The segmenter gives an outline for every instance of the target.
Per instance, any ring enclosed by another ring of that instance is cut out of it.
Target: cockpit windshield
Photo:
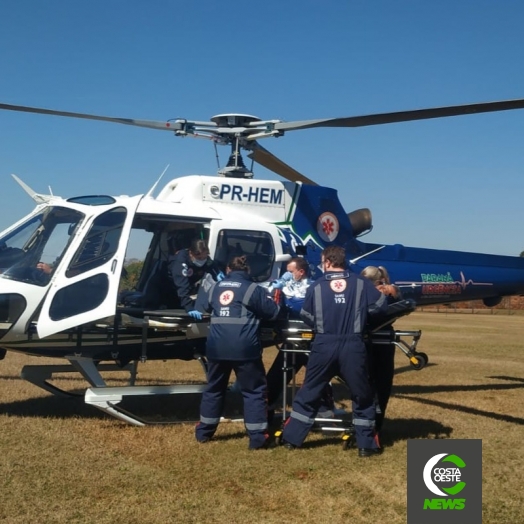
[[[40,213],[33,216],[13,230],[0,238],[0,278],[6,278],[36,285],[43,286],[47,285],[54,271],[58,265],[72,237],[72,234],[85,215],[75,210],[61,207],[47,207]]]

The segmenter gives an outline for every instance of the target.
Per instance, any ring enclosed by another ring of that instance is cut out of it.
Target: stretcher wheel
[[[420,370],[427,365],[427,364],[429,360],[428,355],[422,352],[418,352],[410,359],[411,365],[415,370]]]
[[[342,449],[345,450],[352,448],[355,444],[355,439],[353,434],[344,434],[342,437]]]
[[[275,444],[276,446],[280,446],[282,443],[282,432],[283,431],[279,430],[275,432],[274,436]]]

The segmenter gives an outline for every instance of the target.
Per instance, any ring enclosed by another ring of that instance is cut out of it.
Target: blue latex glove
[[[225,277],[225,275],[221,270],[217,275],[217,279],[216,277],[217,282],[218,282],[222,281]]]
[[[188,312],[188,315],[197,320],[202,320],[203,315],[202,314],[200,311],[196,310],[193,310]]]
[[[280,277],[280,281],[281,280],[285,282],[289,281],[293,279],[293,274],[290,272],[286,272]]]
[[[272,282],[271,285],[273,289],[282,289],[284,286],[284,282],[280,280],[276,280]]]

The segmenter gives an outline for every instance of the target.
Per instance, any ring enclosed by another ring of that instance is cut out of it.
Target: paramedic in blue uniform
[[[328,382],[338,374],[349,386],[353,403],[353,421],[359,456],[367,457],[379,454],[381,450],[375,430],[375,407],[372,387],[369,380],[367,351],[363,338],[363,333],[369,314],[384,314],[387,309],[386,297],[368,280],[352,272],[346,271],[345,250],[338,246],[329,246],[322,253],[323,276],[312,284],[307,292],[301,314],[304,321],[313,327],[315,334],[304,381],[294,400],[290,416],[287,420],[283,432],[283,443],[290,449],[301,446],[313,424],[319,407],[322,392]]]
[[[267,429],[267,386],[264,366],[262,360],[262,347],[259,334],[259,324],[261,319],[274,320],[279,312],[279,306],[268,296],[266,291],[251,279],[245,256],[235,256],[229,261],[225,278],[211,287],[207,293],[203,290],[199,292],[196,306],[198,310],[211,313],[210,328],[206,346],[206,355],[208,360],[207,385],[203,393],[200,411],[200,421],[196,427],[196,439],[200,442],[206,442],[213,437],[220,420],[231,371],[235,373],[244,400],[244,420],[249,439],[249,449],[258,449],[265,448],[269,437]]]
[[[195,301],[193,297],[198,293],[198,286],[206,274],[210,274],[214,281],[220,280],[223,275],[215,263],[209,256],[209,250],[205,241],[201,239],[194,239],[189,248],[179,250],[173,255],[169,257],[169,272],[175,286],[177,295],[177,301],[180,308],[184,309],[188,312],[195,309]]]

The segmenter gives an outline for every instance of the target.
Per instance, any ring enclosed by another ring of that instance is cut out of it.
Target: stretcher
[[[311,343],[314,337],[313,330],[301,320],[290,318],[280,331],[280,343],[277,347],[283,355],[282,376],[282,427],[273,435],[278,446],[282,440],[283,428],[290,414],[287,407],[292,404],[297,389],[296,378],[296,359],[299,354],[309,355]],[[421,330],[412,331],[394,330],[389,327],[397,319],[414,311],[416,304],[411,300],[403,300],[390,305],[386,314],[376,326],[371,326],[365,336],[366,341],[374,344],[385,345],[393,345],[400,350],[409,360],[412,367],[417,370],[422,369],[428,362],[427,354],[418,352],[416,348],[421,336]],[[347,449],[355,445],[355,431],[351,420],[348,415],[344,417],[336,418],[315,418],[315,423],[312,429],[321,431],[325,434],[338,433],[342,434],[342,448]],[[291,385],[290,392],[288,392],[288,373],[291,373]],[[406,339],[412,339],[409,343]]]

